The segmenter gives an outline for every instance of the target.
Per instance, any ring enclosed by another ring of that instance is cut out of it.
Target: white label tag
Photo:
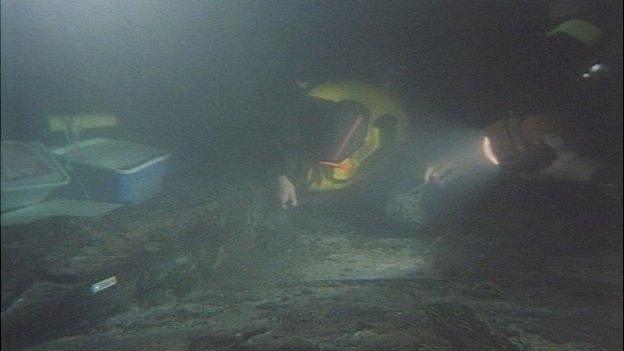
[[[117,284],[116,276],[112,276],[112,277],[106,279],[99,282],[93,284],[90,289],[93,294],[97,293],[108,288]]]

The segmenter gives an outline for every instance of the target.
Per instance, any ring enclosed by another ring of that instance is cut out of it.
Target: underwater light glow
[[[493,163],[493,164],[498,165],[500,164],[499,161],[496,156],[495,156],[491,146],[491,142],[489,138],[488,137],[484,137],[483,139],[482,150],[487,159]]]
[[[602,64],[595,64],[593,65],[592,65],[589,71],[589,72],[594,73],[600,72],[605,70],[605,66]]]

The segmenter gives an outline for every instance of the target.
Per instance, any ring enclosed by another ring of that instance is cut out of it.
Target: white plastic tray
[[[2,174],[1,191],[2,197],[1,206],[2,212],[31,205],[42,201],[57,189],[69,183],[69,177],[46,148],[42,145],[37,143],[25,143],[14,141],[2,141]]]
[[[69,162],[84,164],[92,167],[108,169],[121,173],[133,173],[139,170],[161,161],[170,156],[162,151],[134,143],[106,138],[95,138],[71,144],[66,147],[55,149],[53,152]]]

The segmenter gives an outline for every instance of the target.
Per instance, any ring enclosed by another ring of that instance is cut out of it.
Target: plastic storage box
[[[1,146],[1,208],[2,212],[8,211],[38,203],[44,200],[58,189],[69,183],[69,178],[67,174],[60,166],[49,151],[43,145],[35,143],[26,143],[14,141],[2,141]]]
[[[68,146],[52,151],[58,155],[75,179],[70,187],[74,193],[79,193],[89,200],[115,203],[132,204],[138,204],[158,194],[161,190],[166,168],[165,160],[170,156],[162,151],[134,143],[106,138],[96,138],[74,143]]]

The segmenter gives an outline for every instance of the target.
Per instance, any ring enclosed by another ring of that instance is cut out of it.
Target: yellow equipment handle
[[[91,114],[89,115],[56,116],[48,117],[48,128],[50,132],[62,131],[74,133],[81,130],[90,129],[110,127],[116,126],[118,123],[118,119],[115,115],[109,114]]]

